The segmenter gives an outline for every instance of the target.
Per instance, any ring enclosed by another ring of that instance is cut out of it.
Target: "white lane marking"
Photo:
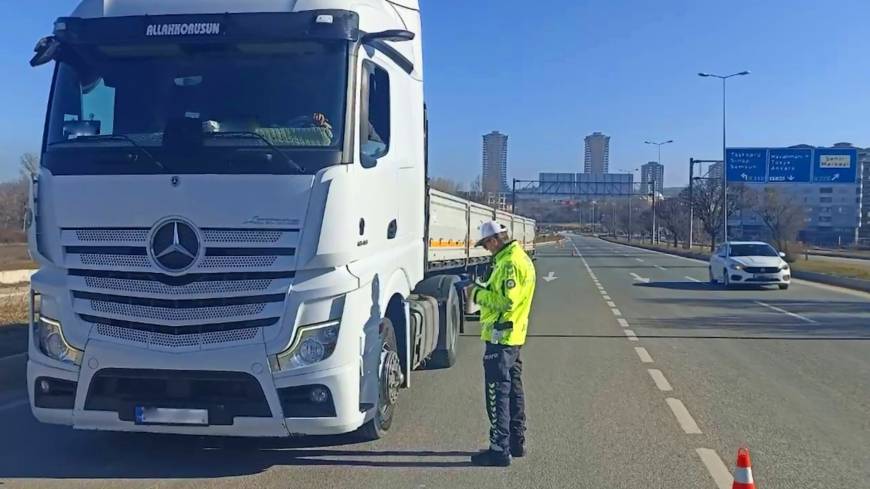
[[[630,273],[634,280],[640,282],[645,283],[649,283],[651,279],[647,278],[641,277],[638,274],[634,273]]]
[[[616,304],[612,301],[606,301],[606,303],[609,307],[614,308],[616,307]]]
[[[657,387],[660,391],[665,392],[672,391],[673,389],[671,385],[660,370],[656,369],[647,369],[650,375]]]
[[[644,260],[640,258],[635,258],[636,261],[640,262],[644,262]]]
[[[652,358],[648,352],[644,347],[635,347],[634,349],[639,357],[642,363],[654,363]]]
[[[606,292],[602,290],[603,298],[603,299],[607,301],[611,300],[611,298]]]
[[[626,336],[629,341],[639,341],[637,336],[636,335],[633,330],[629,329],[625,329],[624,332]]]
[[[20,399],[1,405],[0,406],[0,412],[16,408],[25,405],[29,403],[28,399]]]
[[[790,316],[804,321],[812,324],[816,324],[816,321],[806,317],[799,314],[793,313],[781,308],[765,303],[761,301],[754,301],[758,304],[773,310]]]
[[[702,432],[692,417],[683,403],[679,399],[671,398],[667,398],[666,401],[684,432],[687,434],[701,434]]]
[[[867,299],[870,298],[870,293],[844,288],[821,283],[792,278],[792,282],[799,284],[826,290],[838,293],[850,295]],[[667,256],[690,262],[708,265],[709,261],[686,257],[664,252],[644,249],[619,243],[608,242],[610,244],[629,248],[634,252],[640,251],[649,254],[658,254]]]
[[[702,282],[702,281],[689,276],[685,276],[685,278],[693,282],[699,283]]]
[[[713,479],[718,489],[731,489],[733,482],[733,478],[728,469],[715,450],[704,448],[698,448],[696,451]]]
[[[655,268],[665,271],[667,270],[666,268],[659,265],[655,265],[654,264]]]
[[[628,322],[628,321],[623,318],[617,318],[617,320],[621,327],[625,328],[629,328],[630,326]]]
[[[622,314],[620,310],[616,308],[612,308],[611,310],[615,317],[616,316],[622,316]]]

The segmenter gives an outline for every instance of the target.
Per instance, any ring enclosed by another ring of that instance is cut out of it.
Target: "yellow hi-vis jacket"
[[[519,346],[525,343],[529,316],[536,283],[536,276],[533,262],[516,241],[512,241],[494,256],[491,263],[492,270],[485,287],[474,288],[472,300],[480,306],[481,340],[493,343],[493,331],[496,330],[496,343],[508,346]]]

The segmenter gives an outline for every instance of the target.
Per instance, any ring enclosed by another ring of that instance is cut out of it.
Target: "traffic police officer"
[[[521,457],[525,455],[525,402],[521,376],[522,368],[520,349],[525,342],[528,322],[536,280],[534,265],[519,243],[510,239],[506,227],[493,220],[482,224],[480,228],[481,239],[475,245],[485,247],[493,256],[491,263],[491,272],[485,284],[472,284],[467,297],[480,306],[481,338],[485,343],[484,359],[485,399],[490,425],[490,448],[471,457],[472,464],[488,466],[509,466],[512,456]]]

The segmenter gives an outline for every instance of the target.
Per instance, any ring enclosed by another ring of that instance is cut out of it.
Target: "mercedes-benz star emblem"
[[[173,273],[180,273],[192,267],[200,254],[200,240],[194,228],[189,224],[181,220],[173,219],[159,224],[153,233],[150,243],[150,253],[156,264],[168,272]]]

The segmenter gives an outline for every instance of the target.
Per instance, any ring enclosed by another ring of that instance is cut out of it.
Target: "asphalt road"
[[[595,488],[728,488],[737,448],[746,444],[752,451],[754,472],[758,488],[866,488],[870,472],[870,295],[797,282],[788,290],[723,290],[706,284],[706,264],[588,238],[574,237],[563,246],[542,247],[537,265],[539,280],[528,343],[523,351],[529,415],[529,456],[507,469],[470,468],[466,459],[486,442],[480,346],[473,324],[460,342],[459,364],[450,370],[415,372],[413,389],[403,392],[399,414],[388,439],[359,445],[346,438],[284,440],[233,440],[80,432],[35,423],[25,406],[7,401],[0,405],[0,484],[4,487],[171,487],[344,488],[348,487],[427,488],[584,487]]]

